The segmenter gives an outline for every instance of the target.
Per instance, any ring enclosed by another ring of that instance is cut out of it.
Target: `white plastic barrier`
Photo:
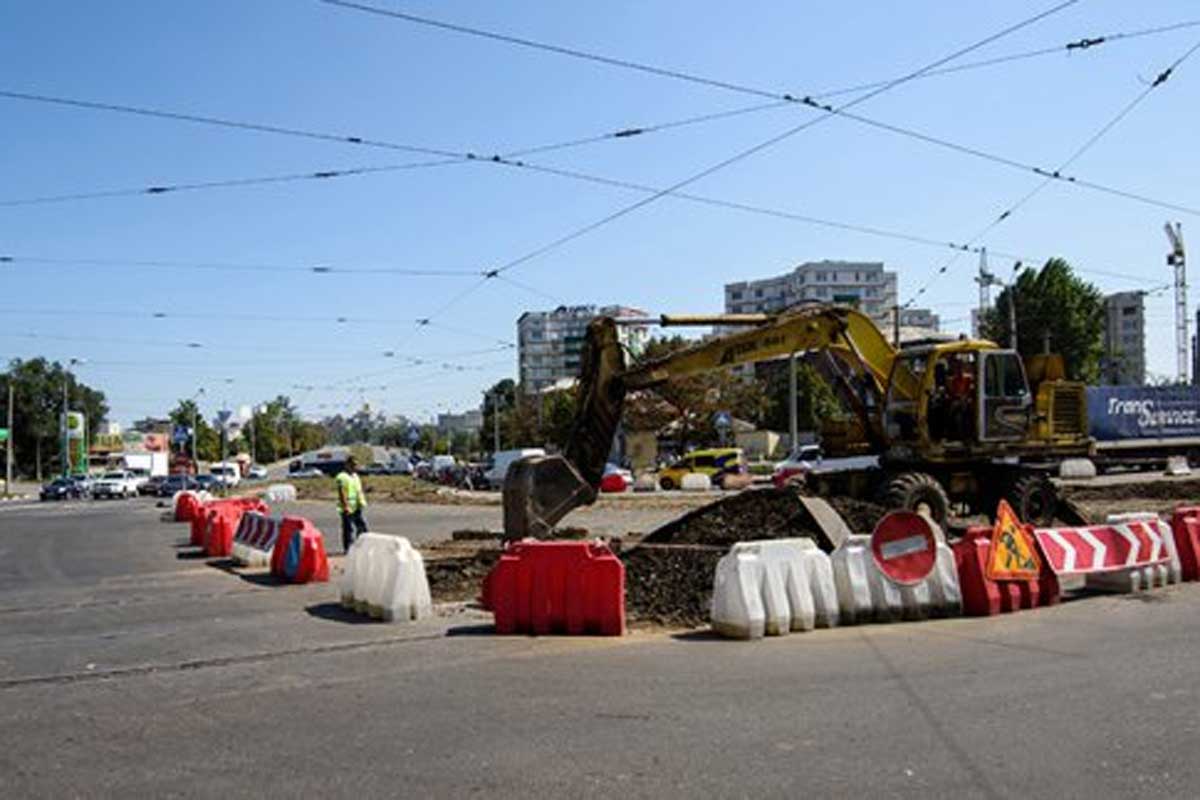
[[[1165,564],[1151,565],[1127,570],[1086,575],[1085,587],[1106,591],[1129,593],[1147,590],[1181,582],[1182,578],[1182,567],[1173,533],[1168,522],[1152,512],[1132,512],[1107,515],[1106,524],[1125,525],[1137,523],[1153,526],[1160,537],[1169,559]]]
[[[1179,476],[1190,475],[1191,471],[1189,463],[1185,456],[1170,456],[1167,461],[1165,473],[1170,476]]]
[[[829,557],[811,540],[797,538],[736,543],[718,563],[714,576],[710,623],[716,632],[731,638],[752,639],[838,625],[839,616],[837,596]]]
[[[262,497],[267,503],[274,504],[292,502],[296,501],[298,496],[296,487],[291,484],[272,484],[262,493]]]
[[[837,548],[830,557],[838,599],[842,624],[854,624],[924,619],[934,616],[959,616],[962,609],[961,592],[952,551],[944,542],[937,541],[935,567],[923,581],[911,586],[893,582],[880,571],[871,552],[871,536],[853,535]]]
[[[232,545],[231,556],[235,562],[248,566],[270,566],[272,552],[279,534],[281,521],[260,512],[249,511],[242,514]]]
[[[653,474],[643,474],[636,477],[633,486],[633,492],[654,492],[658,491],[659,487],[657,479]]]
[[[1097,469],[1095,463],[1089,459],[1085,458],[1073,458],[1069,459],[1064,459],[1059,466],[1059,477],[1066,479],[1082,479],[1095,478],[1097,475]]]
[[[340,584],[341,602],[344,607],[387,621],[399,620],[404,621],[420,619],[432,614],[432,601],[422,556],[406,538],[366,532],[358,537],[345,558]]]
[[[685,491],[709,491],[712,487],[712,481],[708,475],[700,473],[688,473],[681,478],[680,488]]]

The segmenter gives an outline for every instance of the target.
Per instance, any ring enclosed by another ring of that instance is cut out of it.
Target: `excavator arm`
[[[627,367],[615,319],[598,317],[589,324],[581,357],[576,416],[564,454],[521,459],[510,468],[503,490],[505,534],[509,539],[544,535],[573,508],[594,502],[620,419],[626,393],[651,388],[672,378],[786,356],[795,352],[826,351],[847,368],[840,373],[844,392],[857,399],[856,409],[873,439],[884,436],[877,411],[898,354],[870,318],[851,308],[817,306],[772,316],[661,317],[660,325],[758,323],[754,327],[714,338],[654,360]]]

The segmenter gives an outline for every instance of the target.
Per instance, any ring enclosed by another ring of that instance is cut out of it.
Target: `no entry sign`
[[[921,582],[933,571],[936,561],[936,540],[931,523],[925,516],[909,511],[896,511],[888,514],[879,521],[871,536],[871,548],[874,559],[881,572],[892,582],[903,585],[913,585]]]

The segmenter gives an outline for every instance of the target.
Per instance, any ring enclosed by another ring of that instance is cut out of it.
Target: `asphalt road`
[[[399,797],[483,795],[668,796],[1106,797],[1144,795],[1195,796],[1200,773],[1197,761],[1200,585],[1180,586],[1143,598],[1097,596],[1007,617],[835,629],[750,643],[722,641],[701,633],[640,631],[619,640],[495,637],[479,612],[446,607],[436,619],[405,625],[374,624],[339,612],[330,585],[286,586],[189,557],[184,526],[161,523],[150,503],[0,507],[0,797],[125,796],[312,796]]]

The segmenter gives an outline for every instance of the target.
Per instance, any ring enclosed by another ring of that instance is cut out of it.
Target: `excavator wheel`
[[[917,511],[923,510],[940,526],[944,526],[949,512],[949,499],[942,485],[930,474],[919,472],[907,472],[898,474],[889,480],[885,487],[883,494],[884,503],[890,508]]]
[[[1016,479],[1006,494],[1006,498],[1019,518],[1024,522],[1036,525],[1048,526],[1053,524],[1058,503],[1057,489],[1047,476],[1036,474],[1025,474]]]

